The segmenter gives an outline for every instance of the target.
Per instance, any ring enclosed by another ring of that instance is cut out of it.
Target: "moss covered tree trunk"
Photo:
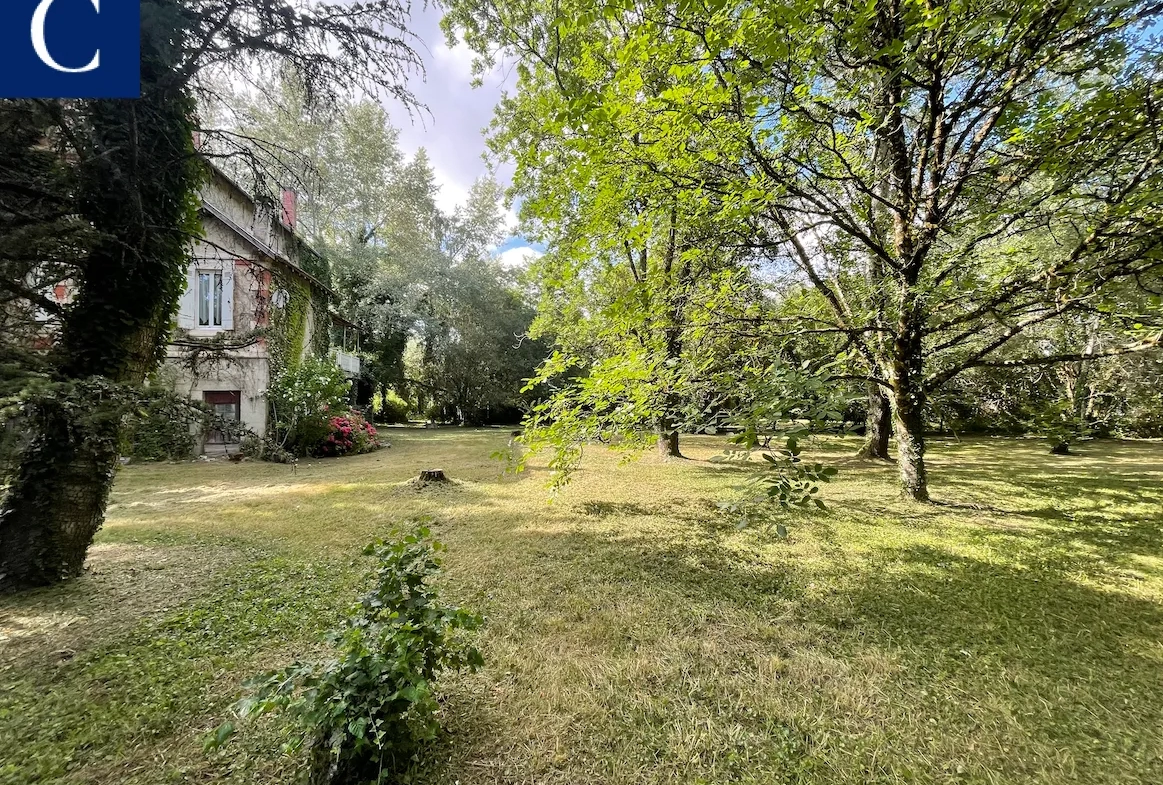
[[[923,420],[916,406],[898,406],[894,422],[898,448],[898,465],[903,492],[917,501],[930,501],[927,483],[927,470],[924,458],[925,444],[923,433]]]
[[[865,442],[856,455],[861,458],[879,460],[891,460],[889,446],[893,427],[892,408],[890,401],[877,383],[870,383],[868,389],[868,408],[866,418]]]
[[[19,455],[0,509],[0,589],[9,590],[47,584],[79,574],[91,541],[102,523],[117,459],[120,421],[127,402],[162,358],[172,314],[183,289],[191,239],[197,232],[197,191],[204,170],[192,147],[194,103],[183,80],[168,65],[175,57],[157,48],[181,46],[176,34],[150,37],[142,27],[142,99],[80,102],[55,107],[57,122],[70,147],[63,155],[77,168],[76,212],[91,224],[97,236],[77,266],[76,299],[63,315],[61,338],[53,353],[56,365],[51,391],[27,404],[23,416],[33,435]]]
[[[19,464],[0,516],[0,591],[11,591],[46,585],[77,575],[81,570],[94,535],[103,521],[108,493],[117,459],[115,423],[107,424],[113,429],[105,439],[79,438],[68,414],[55,401],[44,401],[29,407],[24,423],[36,433],[18,458]]]

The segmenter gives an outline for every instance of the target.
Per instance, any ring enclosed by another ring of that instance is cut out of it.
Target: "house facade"
[[[347,324],[329,309],[336,295],[310,271],[318,256],[296,234],[296,201],[293,192],[284,191],[280,202],[257,200],[219,168],[214,168],[201,194],[202,239],[196,242],[176,320],[176,329],[168,350],[163,377],[172,381],[176,392],[209,405],[218,414],[262,435],[268,431],[268,405],[264,394],[277,370],[313,352],[326,352],[335,323]],[[335,359],[349,377],[359,374],[359,357],[342,345]],[[220,433],[205,434],[205,452],[228,450]]]

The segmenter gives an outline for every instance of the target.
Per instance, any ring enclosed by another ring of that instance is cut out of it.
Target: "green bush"
[[[197,444],[197,436],[209,425],[210,413],[202,404],[160,387],[149,387],[145,391],[139,404],[125,420],[125,426],[122,433],[122,453],[143,460],[188,460],[194,457]]]
[[[412,409],[412,405],[393,390],[387,390],[380,398],[380,407],[376,414],[377,421],[384,423],[407,423]]]
[[[360,454],[378,450],[382,446],[376,428],[359,414],[353,411],[346,415],[338,415],[330,419],[330,432],[320,445],[315,454],[323,456],[337,456],[349,454]]]
[[[277,445],[296,455],[302,456],[315,453],[332,430],[330,420],[333,416],[344,414],[348,411],[348,395],[351,385],[342,372],[330,359],[308,357],[296,366],[286,370],[273,379],[267,393],[273,424],[273,439]]]
[[[395,781],[425,743],[434,739],[439,729],[434,681],[443,670],[475,669],[484,663],[479,651],[464,640],[464,633],[482,625],[482,617],[442,602],[429,580],[439,572],[441,544],[431,539],[422,519],[412,531],[393,540],[372,542],[363,552],[377,560],[373,587],[349,612],[344,626],[328,635],[338,656],[323,662],[297,662],[287,668],[262,674],[248,684],[254,693],[234,706],[240,719],[278,711],[289,715],[290,750],[308,746],[310,764],[308,782],[315,785]],[[207,741],[208,750],[222,745],[234,732],[234,723],[226,722]]]
[[[295,456],[270,440],[249,432],[241,438],[239,450],[241,454],[249,458],[277,463],[291,463],[295,461]]]

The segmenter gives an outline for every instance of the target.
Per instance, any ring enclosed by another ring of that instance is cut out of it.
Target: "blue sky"
[[[400,105],[386,104],[394,124],[400,128],[401,146],[410,155],[421,147],[427,148],[440,188],[439,204],[446,212],[463,202],[475,180],[491,172],[484,158],[485,148],[483,133],[503,92],[516,84],[511,69],[499,68],[485,77],[481,88],[472,87],[472,53],[462,44],[450,49],[439,27],[442,11],[432,3],[423,7],[413,6],[411,31],[420,38],[417,46],[426,67],[425,78],[414,77],[410,87],[419,100],[428,106],[428,112],[417,115],[410,121]],[[520,237],[510,237],[496,251],[504,263],[516,265],[537,251]],[[512,167],[502,166],[492,173],[505,185],[509,184]],[[515,216],[510,215],[511,224],[515,226]]]

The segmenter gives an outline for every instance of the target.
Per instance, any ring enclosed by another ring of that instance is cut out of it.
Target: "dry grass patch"
[[[486,613],[484,672],[448,680],[443,711],[449,732],[415,774],[417,783],[1013,783],[1158,783],[1163,775],[1163,444],[1094,442],[1075,456],[1049,457],[1042,442],[1018,440],[935,441],[932,451],[934,506],[901,500],[892,466],[851,460],[855,440],[822,441],[815,452],[843,470],[826,492],[831,513],[790,516],[788,542],[733,528],[715,507],[741,470],[708,462],[725,440],[693,438],[683,448],[692,460],[661,464],[650,455],[624,465],[620,455],[593,449],[573,483],[548,503],[543,466],[519,477],[501,477],[489,454],[505,445],[508,431],[396,431],[391,451],[288,467],[244,463],[130,467],[120,476],[93,574],[54,594],[16,598],[6,606],[10,618],[98,617],[87,606],[134,608],[119,625],[94,624],[51,678],[25,658],[10,664],[0,702],[0,749],[19,752],[0,766],[0,782],[290,782],[295,761],[278,757],[275,728],[260,725],[224,754],[202,756],[199,735],[215,724],[247,675],[309,650],[355,595],[361,568],[350,566],[356,549],[404,518],[426,513],[449,550],[444,581],[449,599]],[[117,552],[161,561],[164,584],[105,561]],[[416,490],[409,482],[424,468],[442,468],[454,483]],[[21,651],[50,659],[57,641],[47,634]]]
[[[218,589],[213,584],[237,555],[229,549],[213,547],[167,547],[124,544],[99,543],[91,549],[83,577],[57,589],[30,593],[16,598],[0,596],[0,671],[13,665],[20,659],[25,667],[36,658],[45,663],[68,660],[87,647],[95,637],[108,636],[113,630],[127,628],[143,619],[179,606],[201,593]]]

